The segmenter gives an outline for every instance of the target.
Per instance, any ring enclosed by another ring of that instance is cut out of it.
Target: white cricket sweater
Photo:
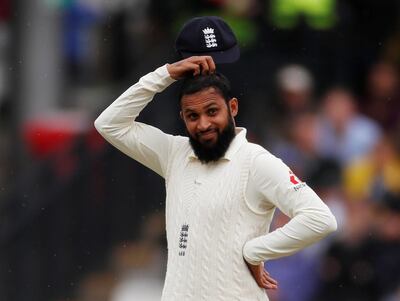
[[[125,153],[153,170],[165,178],[167,191],[166,212],[166,226],[168,246],[168,263],[162,301],[207,300],[238,300],[243,301],[268,300],[264,290],[258,287],[247,268],[244,259],[253,264],[291,254],[317,241],[336,229],[336,221],[328,208],[310,188],[295,177],[287,166],[260,146],[247,142],[245,129],[237,128],[237,134],[226,153],[217,163],[201,164],[194,154],[187,137],[169,135],[152,126],[134,121],[140,112],[153,98],[155,94],[162,91],[174,81],[169,75],[165,65],[141,78],[139,82],[128,89],[97,118],[95,125],[99,132],[112,144]],[[292,219],[283,227],[268,233],[276,206]]]

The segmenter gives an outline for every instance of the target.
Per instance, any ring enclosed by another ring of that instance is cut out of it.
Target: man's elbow
[[[94,126],[99,133],[102,134],[105,132],[105,125],[104,120],[103,122],[101,116],[99,116],[94,122]]]
[[[334,215],[330,212],[329,213],[325,219],[325,221],[324,234],[327,235],[332,233],[336,231],[338,226],[337,225],[337,221]]]

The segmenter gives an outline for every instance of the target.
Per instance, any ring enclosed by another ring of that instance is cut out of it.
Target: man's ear
[[[228,103],[228,106],[230,110],[232,117],[236,117],[236,116],[238,113],[238,99],[236,98],[231,98]]]
[[[181,110],[180,112],[179,115],[180,113],[180,117],[183,121],[184,120],[183,116],[183,112]]]

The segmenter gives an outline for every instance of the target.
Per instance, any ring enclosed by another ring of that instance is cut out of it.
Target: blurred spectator
[[[283,113],[289,117],[291,117],[302,111],[309,108],[312,102],[314,85],[314,81],[310,72],[308,69],[300,65],[288,65],[279,70],[277,74],[277,81],[280,98],[282,102]]]
[[[273,144],[280,141],[282,138],[290,140],[291,133],[290,133],[296,121],[292,120],[297,118],[297,115],[311,110],[313,106],[314,88],[314,80],[309,70],[303,66],[299,65],[286,65],[278,70],[276,76],[276,90],[275,101],[271,110],[274,113],[270,113],[271,116],[268,121],[266,132],[266,136],[267,144]]]
[[[362,301],[388,300],[396,294],[400,284],[400,276],[398,272],[400,268],[400,223],[400,197],[396,194],[385,194],[379,202],[379,206],[366,202],[348,202],[348,218],[346,219],[345,230],[341,232],[340,239],[329,248],[321,272],[321,277],[323,285],[317,300],[325,300]]]
[[[314,112],[300,112],[287,121],[287,132],[286,139],[280,139],[278,143],[272,148],[272,152],[288,164],[290,167],[302,180],[307,181],[313,170],[319,165],[320,161],[318,157],[316,146],[318,137],[317,116]]]
[[[368,75],[366,89],[366,93],[361,106],[362,111],[367,115],[376,121],[385,129],[389,129],[394,127],[400,118],[400,85],[398,72],[393,64],[380,61],[373,65],[370,70]]]
[[[395,193],[389,192],[382,196],[382,199],[377,209],[377,223],[376,227],[377,233],[373,237],[374,239],[371,244],[371,248],[373,252],[372,261],[376,280],[375,282],[380,298],[386,297],[398,293],[400,286],[400,230],[400,193]]]
[[[364,300],[376,300],[376,290],[374,284],[372,263],[366,239],[371,228],[372,215],[373,213],[371,206],[359,203],[348,203],[348,209],[345,228],[341,233],[340,239],[332,244],[327,253],[322,265],[320,272],[320,278],[322,282],[322,288],[319,295],[315,300],[322,300],[326,301],[335,300],[351,301]]]
[[[115,280],[112,273],[105,271],[100,272],[92,273],[85,277],[80,283],[77,296],[76,301],[109,301],[111,296],[112,288],[114,286]]]
[[[391,62],[397,66],[399,66],[400,62],[400,32],[397,30],[392,33],[387,39],[383,46],[384,46],[384,48],[381,55],[384,59],[385,60]]]
[[[164,247],[161,243],[164,236],[164,229],[165,225],[163,213],[157,213],[151,215],[143,225],[141,240],[116,247],[112,255],[112,268],[118,280],[117,284],[113,291],[111,301],[129,301],[133,300],[148,301],[160,301],[163,285],[163,280],[165,273],[165,261]]]
[[[372,120],[358,112],[356,105],[355,97],[347,90],[343,88],[332,88],[323,96],[322,103],[321,117],[319,126],[320,134],[320,138],[318,141],[318,150],[322,157],[333,158],[344,164],[348,163],[365,155],[370,152],[377,142],[381,134],[380,127]]]
[[[382,137],[372,151],[364,157],[352,163],[345,168],[344,173],[344,187],[348,196],[352,200],[361,200],[370,199],[379,200],[386,191],[400,192],[400,151],[396,145],[395,136],[387,135]]]
[[[399,288],[394,292],[383,299],[383,301],[395,301],[400,300],[400,285]]]
[[[161,271],[162,262],[165,261],[164,257],[160,256],[161,252],[160,247],[155,248],[154,246],[143,241],[139,241],[125,245],[116,248],[113,255],[114,267],[118,281],[112,293],[112,297],[109,301],[129,301],[133,300],[148,301],[160,301],[163,285],[163,275]]]

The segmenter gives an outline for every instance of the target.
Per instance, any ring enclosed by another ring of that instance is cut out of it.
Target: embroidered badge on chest
[[[187,224],[183,224],[181,228],[179,239],[179,256],[185,256],[186,252],[187,245],[188,239],[188,235],[189,225]]]

